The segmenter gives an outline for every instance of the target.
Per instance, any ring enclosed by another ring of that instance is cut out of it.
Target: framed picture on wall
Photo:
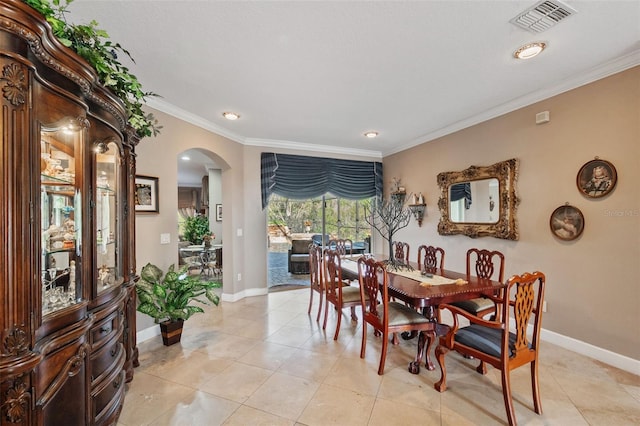
[[[222,204],[216,204],[216,208],[215,213],[216,221],[221,222],[222,220]]]
[[[583,233],[585,221],[582,212],[577,208],[568,204],[566,204],[555,209],[550,218],[550,227],[553,234],[558,238],[562,240],[569,241],[576,239]]]
[[[136,189],[135,192],[135,211],[141,213],[159,213],[159,190],[158,183],[159,179],[156,177],[136,175],[135,180]]]
[[[577,185],[579,190],[588,197],[595,198],[604,197],[613,190],[617,182],[617,173],[613,164],[605,160],[597,158],[588,162],[582,166],[577,176]]]

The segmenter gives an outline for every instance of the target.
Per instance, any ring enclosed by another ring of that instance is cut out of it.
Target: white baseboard
[[[590,344],[579,340],[550,331],[543,329],[541,331],[541,339],[548,342],[577,353],[597,360],[633,374],[640,375],[640,361]],[[248,297],[267,294],[269,289],[251,289],[235,294],[222,294],[222,301],[234,302],[242,299]],[[154,326],[138,331],[136,335],[138,344],[156,336],[160,335],[160,329],[156,324]]]
[[[640,361],[590,344],[585,342],[550,331],[543,329],[541,331],[541,339],[582,355],[592,358],[612,366],[640,376]]]
[[[247,297],[259,296],[268,294],[268,288],[250,288],[252,289],[245,290],[238,293],[231,294],[227,293],[223,293],[221,296],[222,301],[236,302],[237,301],[243,299]]]
[[[137,343],[140,343],[150,339],[161,334],[160,328],[156,323],[154,326],[138,331],[136,334]]]

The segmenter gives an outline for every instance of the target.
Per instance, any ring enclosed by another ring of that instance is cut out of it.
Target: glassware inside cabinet
[[[117,144],[111,143],[97,143],[98,151],[96,155],[96,195],[95,212],[97,256],[97,289],[99,293],[122,283],[122,269],[118,246],[117,236],[119,235],[118,224],[118,205],[117,198],[120,187],[119,173],[121,160]]]
[[[63,126],[41,129],[40,151],[41,229],[41,270],[42,312],[43,316],[75,304],[82,299],[81,274],[76,269],[80,262],[81,250],[81,200],[80,187],[76,178],[76,170],[80,169],[79,151],[83,133],[81,127],[70,120]]]

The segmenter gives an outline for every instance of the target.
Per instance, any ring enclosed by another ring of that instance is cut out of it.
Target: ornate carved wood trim
[[[4,401],[1,406],[2,417],[10,423],[21,423],[26,420],[25,417],[30,410],[30,404],[33,396],[29,390],[29,384],[24,379],[24,374],[15,378],[8,388],[3,399]]]
[[[15,63],[12,63],[3,67],[2,74],[0,77],[0,81],[4,81],[6,83],[2,88],[3,96],[13,105],[17,107],[25,103],[26,101],[26,80],[25,73],[21,66]]]
[[[89,345],[87,343],[83,343],[78,349],[75,355],[67,360],[64,366],[38,400],[36,404],[37,406],[42,407],[46,405],[55,395],[64,384],[68,378],[73,377],[80,372],[84,364],[84,360],[86,357]]]
[[[17,356],[25,352],[29,349],[29,334],[24,324],[18,325],[14,325],[12,329],[6,330],[2,333],[2,345],[0,348],[0,356],[6,357],[7,356]]]

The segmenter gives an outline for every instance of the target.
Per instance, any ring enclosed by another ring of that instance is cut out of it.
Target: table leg
[[[420,365],[422,361],[422,357],[424,352],[426,333],[422,331],[418,335],[418,345],[416,357],[414,361],[410,363],[409,362],[408,371],[413,374],[419,374],[420,370]]]
[[[430,371],[434,370],[435,368],[430,356],[430,350],[433,343],[438,337],[446,334],[449,330],[449,326],[437,323],[437,319],[435,315],[435,311],[433,306],[428,306],[423,308],[422,312],[424,316],[428,318],[433,325],[432,329],[428,331],[422,331],[419,333],[417,353],[414,361],[409,364],[408,370],[413,374],[418,374],[420,370],[420,365],[424,354],[426,368]]]

